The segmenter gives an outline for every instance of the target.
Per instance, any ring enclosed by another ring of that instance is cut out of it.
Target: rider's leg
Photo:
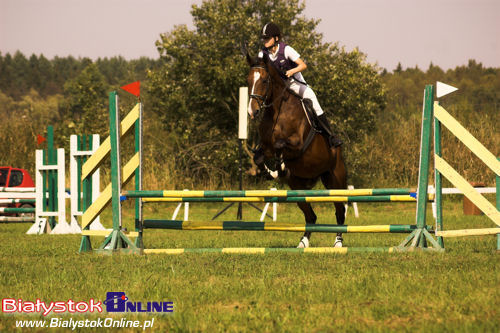
[[[334,147],[338,147],[338,146],[342,145],[343,142],[341,141],[339,137],[334,134],[330,127],[328,119],[327,119],[325,114],[324,113],[318,116],[319,123],[320,123],[322,128],[324,129],[328,136],[329,144]]]
[[[303,98],[311,99],[313,108],[318,118],[320,125],[326,133],[328,137],[329,144],[334,147],[342,145],[342,142],[339,137],[336,136],[332,130],[326,117],[313,90],[309,86],[293,81],[290,85],[290,89],[292,90]]]

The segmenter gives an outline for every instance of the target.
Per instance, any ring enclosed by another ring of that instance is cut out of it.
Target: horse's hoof
[[[309,246],[309,239],[306,237],[302,237],[301,241],[300,241],[298,246],[296,247],[299,248],[308,248]]]
[[[338,248],[344,247],[343,246],[343,238],[339,236],[336,236],[336,239],[334,243],[333,247]]]

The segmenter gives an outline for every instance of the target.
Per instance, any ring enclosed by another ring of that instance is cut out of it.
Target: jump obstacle
[[[444,251],[443,237],[451,237],[455,235],[484,235],[500,232],[498,228],[483,229],[479,231],[473,229],[454,231],[443,231],[441,174],[451,178],[451,182],[480,208],[498,225],[500,213],[485,199],[477,199],[474,194],[475,189],[463,184],[449,166],[445,165],[440,159],[440,139],[439,124],[446,122],[448,128],[463,141],[493,169],[497,176],[497,205],[500,209],[499,190],[500,162],[469,134],[464,132],[457,125],[446,117],[438,104],[433,102],[434,89],[431,84],[425,87],[422,122],[418,185],[417,191],[409,189],[308,190],[302,191],[142,191],[142,104],[139,102],[120,124],[119,120],[117,92],[112,92],[109,97],[110,127],[110,136],[83,167],[82,180],[87,181],[91,174],[103,161],[104,157],[111,156],[111,183],[96,201],[87,206],[82,218],[82,240],[79,252],[87,252],[92,250],[90,236],[104,236],[105,240],[96,251],[106,253],[120,252],[129,253],[159,253],[170,254],[210,252],[231,253],[265,253],[278,252],[311,253],[385,252],[411,251],[415,249],[434,251]],[[404,201],[416,203],[416,223],[411,225],[348,226],[344,225],[291,223],[226,221],[206,222],[171,220],[161,220],[143,219],[142,205],[146,202],[237,202],[246,200],[261,202],[333,202],[337,201],[350,202],[377,202]],[[264,231],[313,232],[410,233],[398,246],[385,248],[244,248],[176,249],[143,249],[143,229],[210,230],[243,230]],[[437,214],[436,229],[437,241],[432,235],[433,231],[426,223],[427,202],[434,199],[433,194],[428,191],[432,130],[432,119],[435,119],[435,160],[436,186],[435,197]],[[121,202],[129,198],[135,199],[135,231],[125,232],[122,227]],[[97,231],[88,230],[88,226],[111,201],[113,216],[113,229]],[[132,126],[135,130],[135,153],[122,170],[121,165],[120,143],[123,136],[132,133]],[[135,191],[121,191],[122,186],[131,180],[135,175]],[[137,238],[134,243],[129,237]],[[438,110],[434,116],[434,109]]]
[[[88,196],[90,201],[99,195],[99,172],[97,171],[90,185],[83,189],[80,181],[81,167],[84,161],[91,156],[99,145],[99,135],[86,136],[70,135],[70,164],[71,186],[70,191],[71,197],[71,224],[66,223],[66,210],[65,200],[68,196],[65,190],[65,162],[64,149],[54,149],[53,126],[47,126],[47,148],[36,152],[36,168],[35,179],[36,187],[30,188],[0,188],[0,204],[9,204],[20,203],[33,205],[35,208],[0,208],[0,214],[17,214],[21,213],[34,214],[30,216],[0,216],[0,222],[35,222],[26,234],[35,234],[48,233],[55,234],[78,233],[82,232],[76,217],[82,214],[81,201]],[[104,229],[97,218],[90,229],[100,230]]]
[[[34,187],[17,188],[15,187],[0,187],[0,204],[4,205],[11,204],[21,204],[19,208],[0,207],[0,223],[11,222],[34,222],[34,212],[35,198],[36,196]],[[2,215],[5,214],[21,214],[19,213],[33,215],[31,216],[22,216]]]

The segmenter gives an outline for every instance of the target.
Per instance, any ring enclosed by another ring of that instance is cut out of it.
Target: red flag
[[[41,145],[45,140],[46,142],[46,138],[42,137],[44,136],[38,135],[37,136],[37,145]]]
[[[138,97],[140,97],[140,81],[137,81],[121,87],[121,89],[122,89]]]

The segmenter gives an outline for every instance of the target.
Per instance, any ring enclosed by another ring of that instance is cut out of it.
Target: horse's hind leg
[[[321,176],[322,184],[328,189],[344,189],[347,187],[345,177],[338,177],[332,172],[327,172]],[[336,219],[338,225],[343,225],[345,221],[345,207],[344,203],[340,202],[334,202]],[[335,240],[334,247],[342,247],[343,238],[342,237],[342,233],[337,233],[336,242]]]
[[[315,180],[308,180],[296,177],[292,175],[290,176],[288,184],[292,190],[306,189],[310,189],[314,186]],[[297,205],[302,211],[304,215],[306,224],[313,224],[317,221],[317,217],[312,208],[311,204],[304,202],[298,202]],[[311,236],[311,232],[305,232],[299,243],[298,248],[304,248],[309,247],[309,240]]]

